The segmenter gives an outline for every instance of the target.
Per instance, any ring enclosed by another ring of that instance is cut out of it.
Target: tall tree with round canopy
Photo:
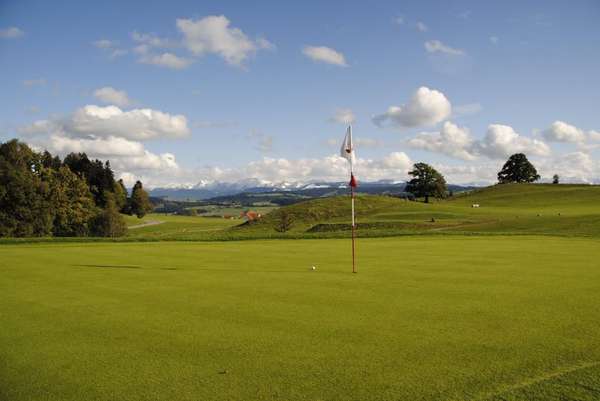
[[[500,184],[509,183],[531,183],[540,179],[536,169],[528,160],[525,154],[521,153],[512,154],[498,174],[498,180]]]

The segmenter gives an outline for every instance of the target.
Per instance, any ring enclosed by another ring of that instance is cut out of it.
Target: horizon
[[[511,153],[526,153],[546,183],[557,173],[564,183],[600,183],[600,123],[597,118],[600,54],[594,51],[600,43],[600,4],[591,0],[578,2],[576,7],[558,1],[492,4],[469,1],[397,5],[390,1],[367,5],[322,3],[285,4],[205,3],[183,2],[160,4],[106,2],[104,7],[92,10],[74,1],[56,5],[35,1],[0,5],[0,50],[5,72],[0,79],[4,88],[0,116],[0,141],[17,138],[38,149],[45,149],[62,157],[69,152],[86,152],[90,157],[107,160],[128,186],[139,179],[149,188],[195,185],[202,181],[233,183],[254,179],[263,182],[334,182],[346,180],[348,166],[338,155],[346,125],[353,124],[357,154],[356,175],[362,183],[383,180],[406,181],[411,164],[425,161],[440,171],[451,185],[486,185],[496,182],[496,174]]]

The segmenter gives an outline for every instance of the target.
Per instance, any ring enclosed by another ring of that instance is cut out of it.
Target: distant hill
[[[287,205],[300,201],[314,198],[335,196],[348,194],[347,182],[315,182],[307,184],[291,183],[286,183],[258,186],[250,186],[250,184],[256,185],[256,182],[243,182],[241,183],[214,183],[192,188],[157,188],[150,191],[150,196],[176,201],[190,201],[205,200],[218,203],[235,203],[250,206],[257,202],[267,202],[280,205]],[[411,196],[403,191],[407,183],[401,182],[394,182],[387,180],[372,182],[360,182],[357,192],[368,194],[380,194],[406,196]],[[477,188],[472,186],[449,185],[449,190],[457,193]]]
[[[363,194],[357,197],[356,208],[359,236],[372,236],[426,233],[453,233],[536,234],[582,236],[600,236],[600,186],[581,185],[523,184],[504,184],[478,189],[428,204],[387,196]],[[350,227],[350,203],[347,196],[316,198],[274,210],[259,221],[232,229],[242,235],[258,237],[282,237],[282,221],[290,221],[284,236],[301,237],[328,236],[333,237],[345,236]],[[477,209],[471,206],[479,203]]]

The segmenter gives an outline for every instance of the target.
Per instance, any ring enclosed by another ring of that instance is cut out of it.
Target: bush
[[[114,198],[110,195],[107,200],[106,207],[104,210],[95,217],[92,223],[92,232],[94,236],[105,237],[119,237],[125,235],[127,231],[127,227],[123,217],[119,213]]]

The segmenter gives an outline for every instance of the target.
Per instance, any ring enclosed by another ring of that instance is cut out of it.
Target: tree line
[[[424,198],[425,203],[428,203],[430,197],[437,198],[444,198],[450,195],[448,191],[445,179],[441,173],[431,166],[425,163],[416,163],[411,171],[407,172],[409,176],[413,177],[406,185],[405,191],[413,194],[415,197]],[[530,163],[525,154],[521,153],[511,155],[497,176],[499,184],[514,183],[532,183],[540,179],[540,177],[535,167]],[[559,184],[559,176],[555,174],[553,177],[553,184]]]
[[[137,180],[130,197],[122,180],[115,180],[109,161],[92,160],[84,153],[70,153],[62,160],[46,151],[37,153],[26,144],[15,139],[0,144],[0,237],[87,236],[117,237],[125,234],[126,226],[122,213],[142,217],[153,208],[141,182]]]

